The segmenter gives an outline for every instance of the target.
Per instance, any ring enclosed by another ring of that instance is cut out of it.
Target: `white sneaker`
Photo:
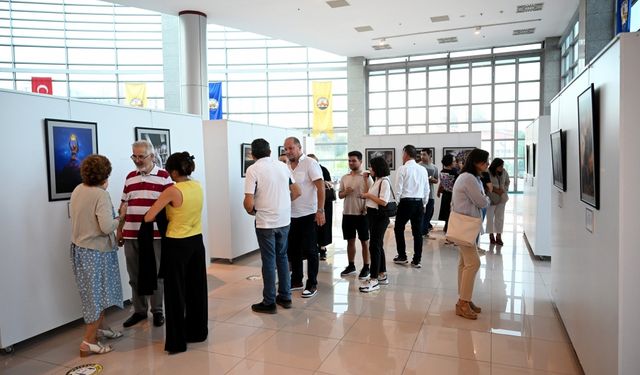
[[[387,275],[383,275],[385,276],[378,276],[378,284],[381,285],[389,285],[389,281]]]
[[[370,279],[365,282],[364,282],[362,286],[359,287],[360,292],[367,293],[380,289],[379,283],[377,279],[376,280],[372,279]]]

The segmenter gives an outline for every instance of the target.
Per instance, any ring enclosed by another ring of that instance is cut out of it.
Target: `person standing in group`
[[[376,178],[375,182],[367,192],[362,194],[362,198],[366,199],[367,218],[369,223],[370,235],[370,245],[369,249],[371,261],[370,274],[369,279],[362,284],[359,288],[360,291],[366,293],[380,289],[380,285],[388,285],[389,283],[386,271],[386,258],[384,248],[384,236],[390,221],[388,217],[379,213],[379,207],[387,205],[393,198],[393,193],[391,183],[388,177],[390,173],[389,167],[384,158],[380,157],[375,157],[369,161],[371,175]]]
[[[417,268],[421,268],[421,261],[423,240],[422,235],[422,224],[424,213],[424,207],[428,202],[430,191],[429,193],[428,175],[426,169],[418,165],[415,161],[417,151],[415,147],[411,145],[406,145],[403,149],[403,165],[398,169],[396,180],[396,193],[399,200],[397,213],[394,230],[396,241],[398,254],[394,259],[394,263],[399,264],[406,264],[408,263],[404,233],[406,224],[410,219],[414,245],[414,252],[411,266]]]
[[[362,168],[362,153],[358,151],[352,151],[348,153],[348,163],[350,172],[341,178],[340,185],[339,198],[344,199],[342,225],[343,238],[347,241],[348,266],[341,272],[341,276],[346,276],[356,273],[355,261],[356,247],[356,233],[361,244],[362,252],[363,266],[358,276],[360,280],[365,280],[369,277],[370,273],[369,240],[369,225],[367,217],[366,202],[363,196],[373,184],[373,180],[367,173],[363,173]]]
[[[165,350],[171,354],[186,351],[188,343],[201,342],[207,339],[208,333],[207,321],[208,317],[208,310],[205,250],[202,234],[202,225],[203,191],[200,183],[189,178],[195,169],[194,157],[187,152],[173,153],[167,160],[165,167],[175,184],[164,190],[144,216],[144,222],[152,222],[165,206],[168,225],[162,248],[162,257],[159,277],[164,277],[166,319]]]
[[[510,181],[508,172],[504,168],[504,161],[500,158],[493,159],[489,168],[490,177],[493,189],[489,194],[491,200],[491,204],[487,209],[487,217],[486,232],[490,233],[490,240],[491,244],[504,245],[501,235],[503,231],[504,223],[505,206],[509,198],[507,193],[509,189]],[[496,237],[494,239],[494,233],[496,233]]]
[[[452,196],[452,211],[464,215],[478,218],[482,218],[482,209],[489,206],[491,200],[486,196],[480,177],[488,166],[488,152],[481,149],[474,149],[466,158],[464,166],[454,185]],[[459,299],[455,306],[456,314],[468,319],[477,319],[477,313],[481,313],[481,308],[475,305],[472,301],[473,288],[476,274],[480,266],[480,259],[475,245],[468,245],[458,244],[460,254],[458,268],[458,285]]]
[[[287,244],[291,214],[291,201],[296,199],[300,194],[299,186],[293,181],[293,177],[288,167],[279,161],[270,157],[271,153],[269,142],[261,138],[253,141],[251,145],[252,157],[257,161],[247,169],[245,183],[245,194],[243,205],[248,214],[255,216],[255,228],[262,261],[263,299],[260,303],[251,305],[253,311],[261,313],[276,313],[276,304],[288,309],[292,307],[287,250]],[[276,297],[276,268],[278,279],[278,292]]]
[[[300,186],[301,196],[291,203],[291,223],[288,238],[288,254],[291,267],[291,290],[298,290],[303,289],[302,298],[309,298],[317,295],[317,278],[319,267],[316,226],[325,226],[325,212],[324,208],[325,194],[325,187],[321,168],[317,162],[303,154],[300,142],[296,137],[290,137],[285,139],[284,148],[296,183]],[[305,286],[303,283],[303,258],[307,258],[307,281]]]
[[[137,168],[126,176],[120,207],[126,209],[126,215],[117,232],[119,245],[124,247],[127,268],[132,294],[131,301],[135,312],[123,323],[123,327],[130,327],[142,321],[147,319],[149,307],[153,316],[153,325],[159,327],[164,324],[163,305],[163,280],[158,278],[155,290],[151,296],[139,295],[140,248],[138,242],[138,235],[144,215],[164,190],[173,185],[168,172],[158,167],[155,162],[155,151],[153,146],[147,139],[133,142],[131,159]],[[161,236],[156,223],[154,223],[152,244],[155,257],[156,273],[159,269],[161,254]]]
[[[452,193],[455,180],[458,175],[457,170],[454,168],[454,164],[456,164],[454,156],[450,154],[446,154],[442,159],[443,168],[439,174],[440,180],[440,184],[438,188],[437,196],[441,198],[440,209],[438,219],[445,222],[444,229],[445,234],[447,232],[451,206]]]
[[[106,190],[108,186],[108,179],[112,169],[110,161],[105,156],[93,154],[85,158],[80,167],[82,183],[76,186],[71,195],[70,201],[71,235],[70,255],[73,271],[81,299],[83,316],[86,325],[83,340],[80,346],[80,356],[84,357],[93,354],[104,354],[112,351],[112,347],[97,341],[98,335],[110,339],[121,337],[122,333],[103,326],[105,310],[111,306],[123,307],[123,298],[117,251],[118,249],[115,231],[119,224],[121,217],[115,215],[110,195]]]
[[[330,173],[326,167],[320,165],[323,176],[325,193],[325,202],[324,206],[325,214],[325,225],[319,226],[317,228],[317,242],[319,253],[319,260],[326,260],[327,252],[326,246],[332,243],[332,229],[333,207],[333,203],[336,199],[336,196]],[[313,154],[307,154],[308,157],[312,158],[318,162],[318,158]]]
[[[433,239],[429,234],[433,227],[431,223],[431,220],[433,216],[435,203],[435,184],[437,184],[439,180],[438,168],[433,164],[432,159],[431,150],[427,149],[423,149],[420,153],[420,161],[419,165],[423,166],[427,170],[429,186],[429,198],[425,208],[425,212],[423,220],[422,231],[422,235],[429,239]]]

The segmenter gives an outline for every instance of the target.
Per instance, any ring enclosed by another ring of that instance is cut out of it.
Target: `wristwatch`
[[[322,208],[320,209],[318,209],[317,212],[323,213],[326,211]]]

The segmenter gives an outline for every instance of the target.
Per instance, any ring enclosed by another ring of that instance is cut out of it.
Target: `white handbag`
[[[446,238],[451,241],[459,245],[471,246],[475,246],[477,237],[480,231],[482,223],[482,218],[469,216],[452,211],[451,212],[449,218]]]

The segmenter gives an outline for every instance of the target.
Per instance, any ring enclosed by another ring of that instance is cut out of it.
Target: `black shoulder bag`
[[[388,202],[385,206],[378,205],[378,211],[380,215],[386,217],[390,218],[396,216],[397,212],[397,203],[395,197],[395,195],[392,188],[391,183],[388,179],[386,179],[389,183],[391,192],[393,197],[393,201]],[[378,198],[380,198],[380,193],[382,182],[379,186]]]

